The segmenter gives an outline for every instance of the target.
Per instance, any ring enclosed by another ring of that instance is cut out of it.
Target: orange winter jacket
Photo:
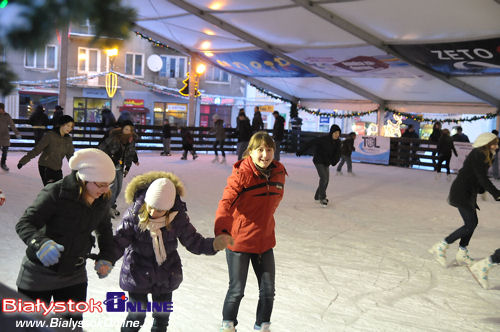
[[[275,160],[271,165],[271,173],[268,179],[259,172],[250,157],[246,158],[234,164],[232,173],[228,179],[226,187],[217,209],[215,223],[215,236],[226,232],[234,238],[234,245],[228,247],[231,251],[262,254],[276,245],[274,213],[283,197],[286,171],[283,165]]]

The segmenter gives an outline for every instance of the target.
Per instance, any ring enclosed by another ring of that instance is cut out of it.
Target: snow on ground
[[[271,327],[275,332],[328,331],[500,331],[500,268],[493,269],[490,275],[491,290],[482,290],[465,268],[452,263],[457,244],[451,245],[449,252],[450,267],[446,270],[433,261],[427,251],[429,247],[462,224],[458,211],[447,204],[446,199],[450,185],[445,176],[435,181],[433,172],[367,164],[354,164],[355,177],[337,176],[332,168],[328,194],[331,204],[323,209],[312,199],[318,178],[310,157],[283,155],[282,160],[288,172],[284,198],[275,216],[277,221],[276,272],[276,295]],[[228,283],[227,268],[223,251],[214,257],[192,255],[181,246],[180,253],[184,267],[184,282],[173,294],[173,310],[168,331],[196,332],[218,331],[223,303]],[[133,166],[125,184],[135,175],[152,170],[173,171],[184,181],[187,190],[186,201],[190,218],[200,233],[211,237],[216,208],[236,156],[228,155],[228,165],[211,164],[212,155],[201,155],[199,159],[182,161],[179,154],[162,158],[156,152],[140,153],[140,167]],[[23,153],[10,151],[8,160],[11,170],[8,174],[0,170],[0,186],[7,195],[6,204],[0,208],[0,235],[3,245],[0,255],[0,280],[14,289],[20,262],[24,254],[25,246],[15,233],[14,226],[26,207],[33,201],[42,186],[35,160],[18,171],[15,166]],[[472,256],[478,258],[486,256],[499,246],[499,205],[490,198],[487,202],[480,201],[479,224],[469,247]],[[251,268],[245,294],[240,308],[238,332],[252,331],[258,294],[255,277]],[[121,260],[107,279],[99,280],[89,262],[89,298],[103,301],[107,291],[120,291],[118,282]],[[99,324],[86,331],[116,331],[126,314],[105,312],[100,314],[85,314],[85,321]],[[150,330],[152,318],[148,315],[144,330]],[[119,210],[126,209],[122,194],[119,200]],[[63,174],[69,173],[66,161]]]

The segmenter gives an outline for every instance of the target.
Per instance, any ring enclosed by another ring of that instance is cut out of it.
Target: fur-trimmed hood
[[[184,196],[184,186],[180,179],[175,175],[173,173],[160,171],[152,171],[139,175],[133,178],[126,188],[125,193],[125,199],[128,205],[134,202],[138,194],[144,192],[149,186],[153,181],[159,178],[166,178],[170,180],[174,185],[176,189],[176,193],[180,196]]]

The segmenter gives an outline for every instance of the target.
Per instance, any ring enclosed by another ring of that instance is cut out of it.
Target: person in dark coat
[[[460,239],[459,249],[456,255],[456,260],[459,265],[471,265],[473,260],[469,257],[467,247],[475,229],[478,223],[478,219],[476,209],[479,209],[477,202],[477,195],[482,193],[489,192],[495,200],[500,201],[500,191],[492,184],[487,175],[488,170],[492,163],[494,153],[498,146],[498,137],[491,133],[482,133],[473,144],[474,149],[469,153],[451,186],[448,200],[449,204],[457,208],[464,222],[464,226],[460,227],[449,235],[443,240],[435,244],[429,251],[442,266],[446,267],[446,251],[449,245]]]
[[[407,149],[408,150],[403,153],[402,152],[402,157],[406,162],[405,166],[409,167],[411,166],[411,162],[413,162],[417,161],[417,157],[415,155],[416,151],[418,147],[418,143],[413,143],[405,142],[400,144],[404,145]],[[413,124],[409,124],[402,136],[402,138],[405,138],[418,139],[419,137],[418,133],[416,132],[414,127]]]
[[[310,147],[314,147],[313,162],[317,170],[319,177],[319,183],[316,191],[314,197],[315,200],[320,203],[322,207],[326,207],[329,201],[326,195],[326,191],[329,181],[329,165],[335,166],[339,161],[341,153],[341,143],[339,139],[341,132],[340,126],[334,124],[331,126],[329,134],[314,139],[305,144],[303,148],[295,154],[299,156],[303,155]]]
[[[213,146],[215,155],[215,157],[212,161],[212,163],[216,163],[220,162],[221,164],[225,164],[226,160],[224,148],[224,143],[226,136],[224,125],[224,121],[216,113],[213,116],[214,127],[210,131],[211,134],[215,134],[215,141]],[[218,150],[220,150],[222,158],[219,162],[218,154]]]
[[[116,176],[114,183],[111,189],[112,193],[112,208],[110,212],[112,217],[118,216],[120,214],[117,208],[116,201],[121,191],[123,179],[128,173],[133,162],[137,166],[139,166],[139,162],[135,146],[138,137],[135,133],[133,124],[129,121],[122,122],[123,127],[114,129],[110,131],[110,135],[99,145],[99,149],[109,155],[115,164]]]
[[[171,156],[170,150],[171,140],[171,127],[168,118],[165,118],[163,128],[162,126],[162,130],[163,138],[162,136],[163,148],[163,152],[160,154],[163,156]]]
[[[274,159],[277,161],[281,160],[280,159],[280,151],[281,151],[280,147],[282,142],[284,138],[284,133],[285,119],[280,115],[278,111],[275,111],[272,113],[275,119],[272,132],[273,136],[273,140],[275,141],[276,146]]]
[[[63,109],[64,108],[59,105],[56,105],[55,110],[52,116],[51,123],[53,126],[54,127],[58,126],[60,119],[64,114]]]
[[[30,151],[26,155],[22,157],[18,163],[17,168],[20,169],[32,159],[41,154],[38,160],[39,173],[44,186],[50,183],[55,182],[63,178],[62,167],[62,162],[65,156],[69,160],[74,152],[74,148],[71,136],[68,134],[73,130],[74,122],[73,118],[68,115],[63,115],[55,126],[53,130],[47,132],[39,143]]]
[[[343,164],[347,162],[347,170],[349,175],[353,176],[354,174],[352,171],[352,163],[351,156],[355,149],[354,145],[354,141],[356,137],[356,133],[352,132],[350,133],[349,133],[347,138],[342,142],[341,147],[341,159],[337,167],[337,175],[342,175],[342,168]]]
[[[436,178],[440,176],[443,160],[445,163],[445,167],[447,171],[447,176],[448,180],[451,180],[450,169],[450,162],[453,150],[454,156],[458,156],[455,148],[453,143],[453,139],[450,137],[450,133],[448,129],[443,129],[437,147],[438,158],[438,162],[435,167],[436,174]]]
[[[247,148],[252,134],[252,130],[249,119],[246,115],[243,109],[241,109],[238,118],[236,132],[238,140],[237,145],[237,152],[238,160],[243,159],[243,155]]]
[[[86,301],[88,278],[86,268],[86,261],[94,244],[93,231],[97,236],[99,251],[97,255],[95,268],[100,278],[106,277],[112,269],[113,249],[113,233],[109,215],[110,195],[109,187],[115,176],[113,161],[105,153],[97,149],[83,149],[76,152],[68,163],[73,172],[62,179],[43,188],[33,203],[26,210],[16,226],[16,232],[27,247],[16,282],[19,292],[33,299],[39,299],[48,305],[51,300],[66,302],[70,299],[75,302]],[[82,320],[82,313],[64,313],[67,318]]]
[[[191,152],[193,160],[194,160],[199,157],[194,149],[194,138],[190,130],[186,127],[182,127],[181,130],[182,146],[183,150],[183,154],[181,158],[181,160],[186,160],[188,152]]]
[[[456,129],[457,133],[456,134],[452,136],[453,141],[456,142],[470,142],[468,136],[463,133],[463,129],[461,126],[457,126]]]
[[[433,130],[430,136],[429,137],[429,142],[436,144],[439,142],[439,139],[441,135],[441,126],[442,128],[441,122],[437,121],[439,122],[435,122],[433,126]],[[435,158],[437,154],[437,151],[433,151],[432,154],[432,161],[434,168],[436,164]]]
[[[49,119],[45,112],[45,110],[43,106],[38,104],[35,110],[31,115],[29,119],[29,122],[32,126],[34,133],[34,144],[36,145],[42,138],[45,132],[46,127],[49,123]]]
[[[10,137],[9,128],[13,131],[18,139],[22,137],[21,136],[13,121],[11,117],[5,110],[5,105],[2,103],[0,103],[0,145],[2,152],[0,166],[4,171],[10,171],[6,163],[7,155],[10,144]]]
[[[184,193],[184,187],[179,178],[172,173],[153,171],[134,177],[126,188],[125,195],[127,203],[131,204],[126,215],[118,227],[114,237],[115,247],[114,262],[124,255],[120,275],[120,287],[129,293],[129,302],[142,303],[144,309],[148,301],[148,294],[151,293],[153,302],[172,302],[172,292],[178,288],[183,279],[181,259],[177,250],[178,240],[189,251],[195,254],[215,255],[217,251],[226,248],[230,241],[230,235],[220,235],[215,238],[205,238],[199,234],[191,223],[187,214],[186,204],[180,198]],[[169,319],[169,312],[156,312],[152,313],[154,319],[152,331],[166,331]],[[128,312],[124,326],[142,326],[146,316],[146,312]],[[136,331],[140,329],[124,327],[121,331]]]
[[[259,131],[264,130],[264,124],[263,122],[261,113],[258,106],[255,106],[254,111],[254,115],[252,121],[252,133],[255,133]]]

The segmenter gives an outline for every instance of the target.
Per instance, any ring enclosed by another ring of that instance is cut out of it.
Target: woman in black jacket
[[[16,283],[20,292],[33,299],[39,299],[47,304],[52,300],[66,302],[70,299],[75,302],[86,301],[87,287],[87,273],[85,264],[94,243],[93,231],[95,231],[100,251],[97,257],[95,268],[100,278],[104,278],[111,271],[113,254],[113,236],[109,213],[110,184],[115,176],[114,163],[104,152],[96,149],[82,149],[75,153],[69,162],[72,173],[61,180],[44,187],[32,205],[28,207],[16,226],[16,230],[19,236],[27,245],[26,255],[23,259]],[[82,313],[70,314],[66,311],[65,315],[78,321],[82,319]]]
[[[456,255],[456,260],[459,265],[471,265],[473,260],[469,257],[467,247],[475,229],[478,223],[478,219],[476,211],[479,207],[477,205],[477,195],[488,191],[498,202],[500,199],[500,192],[491,182],[487,176],[488,170],[492,163],[495,150],[498,148],[498,139],[493,133],[482,133],[473,144],[474,149],[469,154],[465,160],[456,178],[451,185],[448,201],[450,205],[457,207],[459,212],[463,219],[464,225],[453,232],[442,241],[435,244],[429,251],[442,266],[446,267],[446,251],[449,245],[460,238],[459,249]]]
[[[329,134],[314,139],[307,143],[296,155],[300,156],[313,145],[315,149],[313,157],[313,162],[317,170],[319,177],[319,183],[316,191],[314,197],[315,200],[320,203],[322,207],[326,207],[329,201],[326,195],[326,191],[329,181],[329,165],[335,166],[338,162],[340,158],[341,143],[339,139],[341,131],[340,127],[335,124],[331,126]]]
[[[456,150],[454,146],[453,140],[450,136],[450,133],[448,129],[443,129],[437,145],[438,161],[435,167],[436,175],[437,179],[441,173],[442,163],[445,162],[445,167],[447,171],[447,179],[449,180],[451,179],[450,170],[450,163],[452,152],[458,157]]]

